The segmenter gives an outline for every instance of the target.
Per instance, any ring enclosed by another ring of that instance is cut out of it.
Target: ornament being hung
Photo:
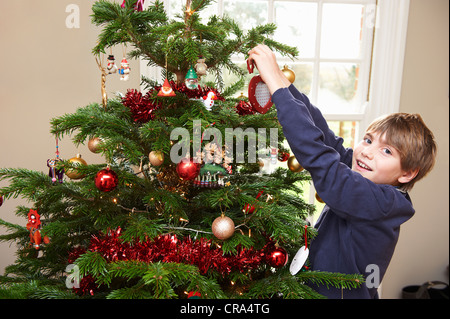
[[[79,172],[77,169],[73,168],[70,168],[66,170],[65,174],[71,179],[78,180],[76,179],[81,179],[85,177],[85,174]],[[83,159],[81,158],[81,154],[77,154],[76,157],[70,159],[69,162],[73,165],[77,167],[83,166],[87,166],[87,162]]]
[[[233,220],[223,214],[222,215],[214,220],[212,226],[212,231],[215,237],[222,240],[225,240],[229,238],[233,235],[235,230],[235,226]]]
[[[0,208],[2,206],[3,202],[3,197],[0,193]]]
[[[100,191],[105,192],[109,192],[115,189],[118,185],[118,177],[116,173],[108,167],[105,169],[103,169],[98,172],[95,177],[94,182],[95,180],[95,185]]]
[[[168,79],[166,78],[163,85],[160,90],[157,96],[164,97],[171,97],[176,96],[176,95],[173,90],[169,83]]]
[[[261,76],[258,75],[253,77],[250,81],[248,91],[248,95],[250,103],[253,109],[262,114],[264,114],[271,108],[273,104],[271,99],[271,95],[267,85],[263,82]],[[247,60],[247,68],[249,73],[253,73],[254,65],[254,61]]]
[[[28,222],[26,226],[27,230],[31,231],[30,232],[30,240],[31,244],[36,250],[40,249],[41,242],[42,240],[40,231],[41,227],[41,225],[40,216],[36,210],[33,210],[31,208],[28,214]],[[48,237],[44,236],[43,240],[46,245],[50,242]]]
[[[194,69],[194,68],[191,67],[188,71],[185,77],[185,84],[188,89],[193,90],[198,89],[199,85],[198,84],[198,76]]]
[[[128,81],[129,79],[129,75],[130,71],[129,64],[125,57],[124,57],[121,62],[121,67],[118,69],[119,73],[121,76],[120,80],[124,81]]]
[[[112,74],[116,73],[118,69],[115,63],[115,60],[114,55],[110,54],[108,57],[107,62],[107,68],[108,74]]]
[[[213,91],[209,91],[206,96],[203,97],[203,103],[205,107],[208,111],[212,111],[211,110],[214,105],[214,101],[218,99]]]

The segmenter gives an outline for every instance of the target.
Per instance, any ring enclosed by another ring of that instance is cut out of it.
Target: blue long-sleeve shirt
[[[271,97],[277,109],[278,118],[291,150],[301,165],[310,173],[318,194],[326,204],[315,226],[318,230],[318,236],[311,242],[309,259],[313,270],[351,274],[359,273],[370,277],[370,281],[356,289],[346,290],[323,286],[313,286],[319,293],[330,298],[377,298],[377,287],[372,287],[377,281],[381,282],[391,259],[399,236],[400,225],[412,217],[414,212],[409,196],[391,185],[375,184],[358,173],[351,170],[353,150],[342,146],[343,139],[336,136],[329,128],[321,112],[311,104],[306,96],[298,91],[292,86],[277,90]]]

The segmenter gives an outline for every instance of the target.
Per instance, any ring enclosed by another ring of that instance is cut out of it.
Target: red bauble
[[[109,192],[113,190],[117,187],[118,183],[118,177],[116,173],[112,170],[108,168],[100,171],[99,171],[95,177],[95,184],[97,188],[101,191],[105,192]]]
[[[0,206],[2,206],[3,202],[3,198],[1,194],[0,196]]]
[[[255,210],[256,209],[255,206],[248,204],[246,204],[243,209],[242,212],[243,210],[244,214],[252,214]]]
[[[288,260],[288,255],[286,251],[286,250],[281,247],[279,247],[273,246],[273,248],[269,248],[265,255],[266,257],[266,261],[271,267],[278,268],[285,266]]]
[[[198,175],[200,171],[200,166],[198,163],[194,163],[192,159],[189,159],[185,158],[181,160],[177,166],[176,170],[180,178],[184,180],[191,180],[195,179]]]

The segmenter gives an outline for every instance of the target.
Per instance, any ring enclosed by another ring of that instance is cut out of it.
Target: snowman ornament
[[[114,55],[109,55],[107,61],[107,68],[108,74],[112,74],[117,72],[118,69],[115,63],[115,60]]]
[[[129,76],[130,70],[128,61],[124,58],[123,58],[121,62],[121,68],[119,69],[119,73],[121,76],[120,80],[124,81],[128,81],[129,80]]]

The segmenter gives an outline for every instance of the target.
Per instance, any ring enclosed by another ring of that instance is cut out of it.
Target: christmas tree
[[[0,190],[0,201],[20,196],[29,200],[31,207],[17,206],[16,214],[24,218],[24,225],[12,224],[0,219],[0,224],[10,232],[0,237],[1,241],[15,241],[19,248],[15,264],[8,266],[0,280],[0,298],[242,298],[322,298],[314,290],[314,284],[324,284],[345,289],[357,288],[363,281],[362,276],[309,271],[305,253],[316,232],[305,219],[315,208],[301,200],[302,183],[310,181],[308,173],[301,170],[284,145],[284,137],[274,108],[258,113],[245,97],[232,97],[243,87],[246,71],[231,62],[231,56],[239,54],[245,57],[250,49],[261,42],[287,57],[295,58],[298,50],[270,39],[276,27],[272,24],[257,26],[244,33],[230,17],[211,16],[205,25],[201,19],[202,11],[212,0],[187,0],[184,12],[170,21],[159,0],[144,9],[144,1],[126,0],[122,4],[101,0],[93,4],[92,22],[102,28],[94,53],[101,72],[102,103],[94,103],[51,121],[51,131],[57,142],[69,135],[76,145],[88,143],[89,149],[105,159],[105,165],[87,165],[82,158],[60,159],[57,147],[56,158],[48,161],[49,173],[21,169],[0,168],[0,179],[10,183]],[[125,81],[129,71],[125,58],[118,69],[112,56],[103,64],[109,48],[118,44],[133,48],[127,58],[145,58],[149,66],[161,66],[165,84],[144,77],[145,92],[130,90],[122,96],[107,99],[105,84],[107,75],[118,73]],[[261,173],[261,158],[273,163],[289,160],[289,169],[279,168],[269,173]],[[225,88],[222,74],[224,68],[239,77],[237,82]],[[206,72],[216,80],[207,83],[201,78]]]

